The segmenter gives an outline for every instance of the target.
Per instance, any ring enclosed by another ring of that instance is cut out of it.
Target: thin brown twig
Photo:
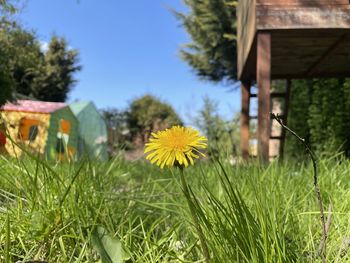
[[[305,139],[302,138],[296,133],[284,124],[281,118],[277,115],[273,113],[270,113],[271,117],[277,121],[280,125],[294,136],[300,141],[302,142],[312,161],[313,165],[313,173],[314,185],[315,191],[319,206],[321,223],[322,223],[322,239],[321,239],[319,248],[316,254],[317,257],[321,255],[322,255],[322,263],[326,263],[326,245],[328,229],[327,229],[325,221],[323,204],[319,186],[318,182],[317,161],[316,155],[314,153],[306,142]]]
[[[326,224],[326,236],[328,237],[329,230],[331,222],[332,212],[332,203],[330,203],[329,206],[327,219]],[[322,251],[323,248],[325,244],[324,242],[327,240],[322,239],[319,245],[317,256],[319,256]]]

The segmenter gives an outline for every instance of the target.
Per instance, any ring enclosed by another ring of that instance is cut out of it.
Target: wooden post
[[[257,36],[257,75],[258,97],[258,127],[257,131],[258,145],[258,155],[261,160],[267,162],[269,161],[269,145],[271,124],[270,123],[270,97],[271,75],[271,34],[268,32],[259,32]]]
[[[241,150],[242,158],[246,160],[249,158],[249,119],[250,97],[250,93],[251,83],[250,81],[244,82],[242,80],[241,85],[241,110],[240,125],[241,123],[240,132],[241,139],[240,142],[240,146]]]

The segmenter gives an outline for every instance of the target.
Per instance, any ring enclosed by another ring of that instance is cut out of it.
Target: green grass
[[[91,163],[87,162],[59,164],[35,161],[31,158],[11,159],[0,157],[0,262],[24,262],[32,260],[45,260],[49,262],[99,262],[99,255],[93,248],[91,238],[97,226],[103,227],[111,235],[121,241],[128,262],[203,262],[203,255],[188,206],[181,189],[179,171],[161,170],[146,163],[138,162],[127,163],[117,158],[107,163]],[[192,200],[210,251],[212,262],[322,262],[314,257],[321,238],[321,226],[318,209],[313,187],[312,168],[309,164],[274,163],[264,167],[255,164],[230,166],[227,162],[221,168],[219,163],[200,162],[184,171],[192,194]],[[326,210],[330,201],[334,205],[327,249],[328,262],[350,262],[345,240],[350,237],[350,164],[348,160],[339,157],[319,161],[320,184]]]

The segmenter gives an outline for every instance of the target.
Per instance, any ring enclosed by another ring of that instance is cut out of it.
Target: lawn
[[[75,163],[51,163],[30,158],[16,159],[0,157],[0,262],[29,262],[35,260],[46,262],[99,262],[102,248],[106,244],[98,233],[105,232],[104,240],[114,245],[114,251],[123,251],[125,262],[204,262],[204,258],[194,223],[180,184],[179,169],[161,169],[144,162],[125,162],[119,157],[103,164],[85,161]],[[184,171],[192,196],[192,203],[205,238],[212,262],[321,262],[321,258],[315,256],[321,239],[321,226],[317,200],[314,193],[312,168],[309,163],[273,162],[268,166],[262,166],[255,163],[233,166],[225,162],[208,162],[202,161]],[[350,242],[350,162],[339,156],[318,161],[321,192],[324,200],[326,217],[330,201],[333,207],[326,253],[328,262],[350,262],[350,256],[346,253]]]

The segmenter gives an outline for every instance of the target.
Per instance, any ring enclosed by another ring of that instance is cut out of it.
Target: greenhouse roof
[[[69,105],[72,111],[75,115],[78,115],[84,108],[88,106],[91,102],[87,101],[78,101],[80,102],[76,102],[72,103]]]

